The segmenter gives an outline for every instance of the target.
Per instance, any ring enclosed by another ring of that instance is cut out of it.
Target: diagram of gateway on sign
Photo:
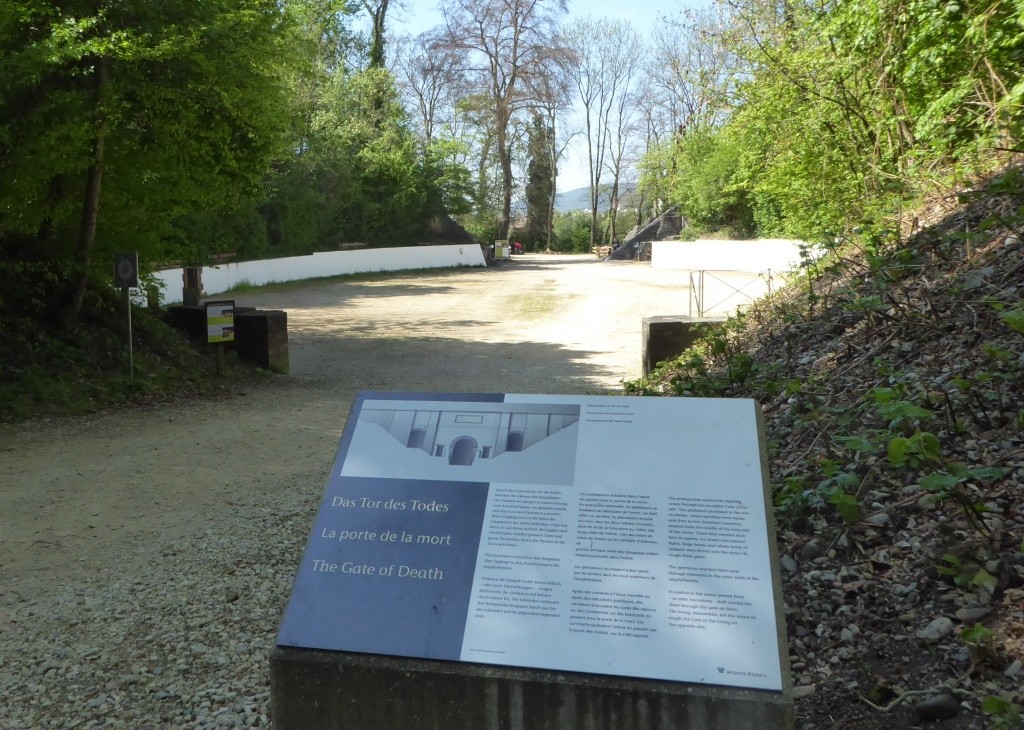
[[[453,402],[422,402],[366,401],[359,414],[352,448],[343,475],[357,476],[406,477],[405,466],[416,469],[419,477],[473,481],[518,481],[532,483],[571,484],[576,452],[576,435],[580,414],[579,405],[554,404]],[[372,454],[383,448],[393,456],[386,469],[379,468],[383,460],[362,460],[351,456],[365,448]],[[366,472],[371,463],[377,465],[373,473]],[[428,461],[432,464],[428,473],[422,472]],[[383,435],[389,440],[387,446],[382,441]]]

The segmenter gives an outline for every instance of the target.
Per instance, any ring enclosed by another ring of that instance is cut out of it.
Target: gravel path
[[[358,389],[538,393],[604,392],[640,375],[641,317],[687,312],[686,273],[633,264],[602,264],[589,257],[526,255],[501,268],[292,286],[282,291],[236,297],[238,304],[288,310],[292,374],[227,399],[0,429],[0,728],[179,727],[263,727],[269,725],[268,654],[353,395]]]

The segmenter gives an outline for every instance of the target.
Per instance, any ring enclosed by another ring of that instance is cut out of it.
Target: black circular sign
[[[138,277],[138,263],[137,254],[133,253],[120,253],[114,255],[114,282],[116,287],[123,288],[129,287],[136,288],[139,286]]]

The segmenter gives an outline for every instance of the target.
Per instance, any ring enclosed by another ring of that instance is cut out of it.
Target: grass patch
[[[508,312],[509,318],[523,320],[537,320],[552,314],[565,306],[566,302],[571,299],[571,295],[567,297],[549,293],[528,293],[521,296],[511,297],[506,300],[506,305],[502,310]]]

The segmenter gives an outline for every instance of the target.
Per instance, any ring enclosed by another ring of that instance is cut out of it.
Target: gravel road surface
[[[295,285],[281,291],[236,296],[237,304],[287,310],[292,373],[226,399],[35,423],[0,430],[0,728],[181,727],[261,727],[269,725],[268,655],[350,404],[356,390],[576,393],[615,391],[623,380],[639,377],[642,316],[687,313],[689,274],[630,263],[602,263],[588,256],[525,255],[502,267]]]

